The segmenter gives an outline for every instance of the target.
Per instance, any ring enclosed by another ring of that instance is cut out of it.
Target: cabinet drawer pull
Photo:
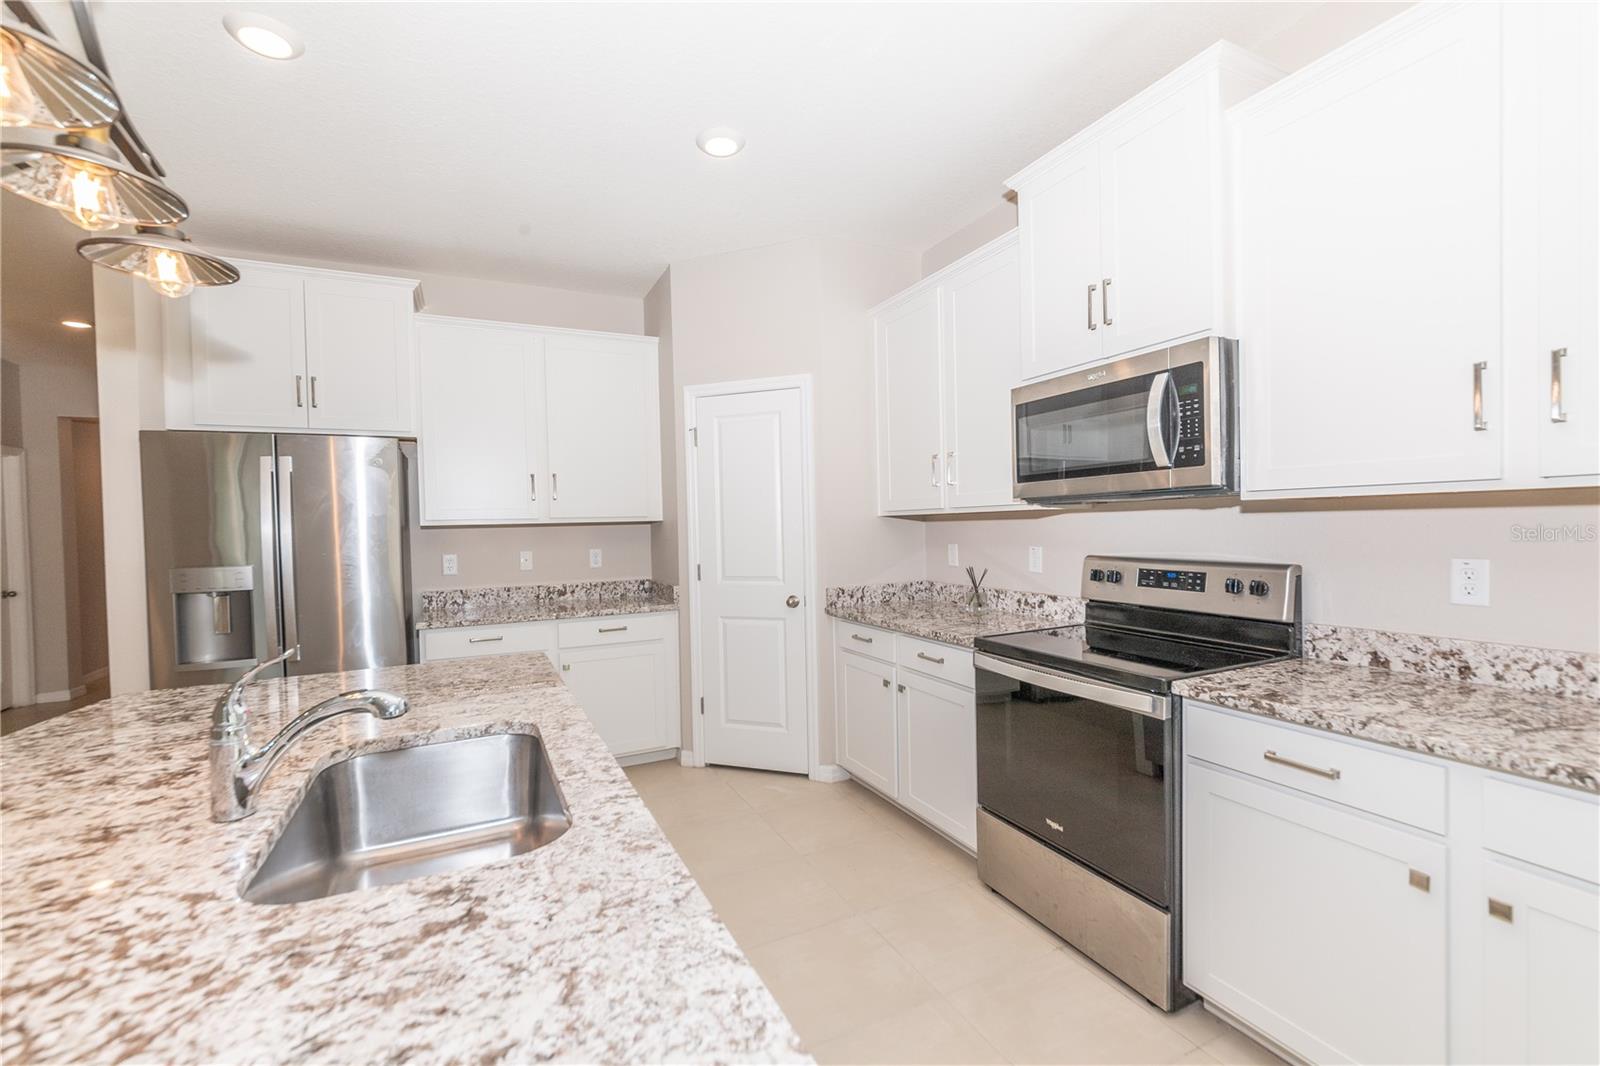
[[[945,657],[933,657],[919,651],[917,654],[917,658],[940,665],[945,663]]]
[[[906,686],[903,684],[899,684],[896,686],[898,693],[906,693]]]
[[[1087,285],[1086,309],[1087,327],[1091,332],[1098,328],[1094,312],[1094,295],[1098,286],[1094,284]]]
[[[882,679],[882,686],[885,688],[889,688],[891,683],[887,678]]]
[[[1431,892],[1431,876],[1421,871],[1414,869],[1410,869],[1409,874],[1409,885],[1424,892]]]
[[[1263,758],[1267,761],[1310,773],[1332,780],[1339,780],[1341,776],[1341,771],[1337,769],[1326,769],[1317,767],[1284,757],[1274,751],[1268,750],[1263,753]]]
[[[297,408],[304,408],[303,391],[303,375],[294,375],[295,389],[295,398]]]
[[[1473,363],[1473,431],[1486,431],[1488,426],[1484,412],[1483,393],[1483,386],[1484,374],[1488,364],[1484,360]]]
[[[1490,916],[1508,923],[1513,923],[1513,916],[1514,910],[1511,904],[1490,897],[1487,902],[1487,909]]]
[[[598,630],[599,633],[626,632],[630,628],[626,625],[621,626],[605,627],[600,627]]]
[[[1564,409],[1562,392],[1563,386],[1562,375],[1563,361],[1567,355],[1567,347],[1551,350],[1550,418],[1552,423],[1562,423],[1567,421],[1567,415]]]
[[[498,635],[494,636],[489,636],[473,637],[469,638],[469,642],[474,644],[478,643],[499,642],[504,640],[504,635]]]
[[[870,644],[874,642],[874,638],[866,637],[859,634],[855,634],[851,634],[851,639],[864,643]]]
[[[1102,279],[1102,294],[1101,296],[1103,324],[1109,327],[1114,323],[1109,313],[1109,299],[1110,289],[1112,285],[1112,279],[1108,277]]]

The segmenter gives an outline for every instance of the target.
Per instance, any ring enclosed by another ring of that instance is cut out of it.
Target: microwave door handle
[[[1163,414],[1165,410],[1168,390],[1171,386],[1170,373],[1163,371],[1153,377],[1147,399],[1146,425],[1149,448],[1156,466],[1160,468],[1170,468],[1173,464],[1173,457],[1167,441],[1163,426]]]

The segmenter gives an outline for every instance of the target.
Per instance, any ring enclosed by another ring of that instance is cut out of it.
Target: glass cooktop
[[[1283,658],[1283,652],[1177,638],[1171,635],[1087,624],[979,637],[975,643],[976,650],[996,657],[1114,683],[1142,691],[1167,693],[1173,680]]]

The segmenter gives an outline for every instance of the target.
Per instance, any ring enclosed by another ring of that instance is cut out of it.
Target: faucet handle
[[[244,688],[266,670],[287,660],[299,658],[300,646],[296,644],[275,657],[257,663],[233,683],[214,708],[213,727],[219,730],[242,725],[245,708],[242,699]]]

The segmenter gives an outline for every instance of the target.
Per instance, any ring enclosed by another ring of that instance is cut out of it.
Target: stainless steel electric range
[[[1299,655],[1301,649],[1300,567],[1296,565],[1091,556],[1083,564],[1086,623],[977,639],[978,863],[981,879],[1164,1010],[1173,1010],[1194,998],[1181,985],[1180,842],[1181,698],[1170,689],[1180,679]]]

